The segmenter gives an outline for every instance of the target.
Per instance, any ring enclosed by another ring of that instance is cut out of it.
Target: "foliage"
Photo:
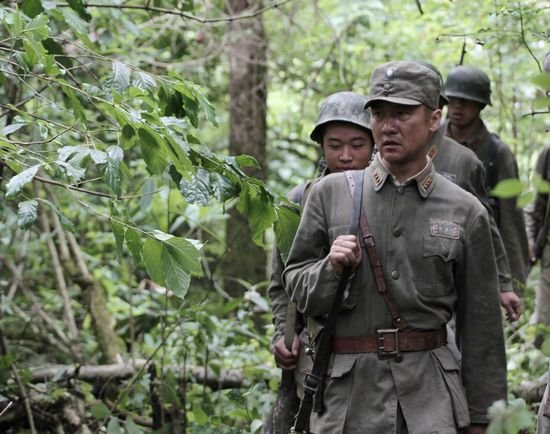
[[[153,432],[139,417],[151,419],[156,408],[151,397],[158,394],[167,431],[184,411],[187,433],[257,432],[274,399],[278,375],[269,352],[269,321],[264,294],[257,290],[266,282],[243,282],[250,290],[241,298],[229,299],[222,289],[217,265],[226,251],[222,228],[229,206],[248,216],[257,241],[269,249],[274,232],[283,252],[289,249],[298,215],[280,193],[316,174],[319,147],[307,140],[320,100],[337,89],[367,92],[370,72],[381,62],[398,58],[431,60],[444,74],[460,60],[484,68],[492,78],[494,105],[483,112],[488,125],[516,150],[523,182],[498,185],[496,193],[506,196],[521,193],[521,205],[529,203],[534,188],[548,188],[530,175],[533,159],[545,141],[547,97],[540,93],[549,83],[538,67],[548,45],[549,18],[545,3],[501,1],[470,3],[433,0],[418,1],[298,0],[267,4],[262,12],[269,40],[269,178],[266,184],[245,175],[244,168],[257,164],[251,157],[226,155],[228,122],[227,67],[223,52],[229,41],[225,30],[228,18],[222,2],[156,1],[98,2],[95,7],[80,1],[23,0],[0,5],[0,161],[2,165],[0,240],[0,331],[6,346],[0,355],[0,402],[17,401],[24,391],[32,391],[54,413],[76,396],[84,397],[86,422],[94,429],[111,433]],[[72,364],[99,363],[103,349],[90,298],[89,280],[97,283],[105,297],[122,358],[145,358],[151,367],[119,382],[112,397],[111,382],[90,385],[61,378],[30,386],[31,368],[52,363]],[[524,314],[520,323],[506,326],[510,389],[547,371],[547,358],[531,344],[538,329],[530,324],[537,271],[535,266],[524,299]],[[217,375],[228,369],[241,369],[246,379],[241,389],[212,391],[195,380],[185,381],[168,369],[174,365],[185,371],[193,366],[210,367]],[[494,432],[505,432],[505,426],[533,426],[535,407],[523,404],[511,393],[509,408],[495,407]],[[84,261],[92,279],[85,280],[77,259]],[[38,424],[52,423],[36,416]]]

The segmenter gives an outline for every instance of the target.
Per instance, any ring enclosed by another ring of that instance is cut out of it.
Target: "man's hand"
[[[341,275],[344,268],[349,266],[354,270],[360,264],[362,257],[362,252],[356,237],[355,235],[341,235],[334,240],[329,253],[329,260],[336,274]]]
[[[294,335],[291,352],[287,349],[284,343],[284,339],[282,338],[277,341],[272,350],[277,366],[284,370],[291,370],[296,368],[298,357],[300,345],[300,340],[298,336]]]
[[[517,294],[513,291],[509,291],[505,292],[500,292],[500,302],[501,306],[505,309],[507,318],[509,322],[513,322],[519,319],[521,315],[522,310],[522,306],[521,301]]]

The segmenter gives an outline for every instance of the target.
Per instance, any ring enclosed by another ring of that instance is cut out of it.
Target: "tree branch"
[[[188,13],[176,10],[150,6],[148,1],[145,5],[107,4],[84,3],[84,7],[89,8],[115,8],[120,10],[129,9],[139,10],[177,16],[205,24],[210,23],[217,23],[232,22],[256,17],[271,9],[275,9],[291,1],[292,0],[281,0],[283,1],[272,3],[272,4],[259,9],[253,12],[240,14],[221,18],[201,18]],[[58,4],[57,7],[68,7],[68,4]]]

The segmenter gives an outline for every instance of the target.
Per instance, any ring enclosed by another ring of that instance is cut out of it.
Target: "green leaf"
[[[40,0],[23,0],[21,8],[25,14],[26,15],[32,18],[38,15],[44,11]]]
[[[28,66],[32,67],[39,64],[46,64],[46,52],[44,46],[39,42],[35,41],[31,39],[23,39],[24,59]]]
[[[133,257],[135,264],[138,265],[142,262],[142,251],[143,245],[142,240],[140,235],[137,231],[130,227],[127,227],[125,234],[125,238],[127,246]]]
[[[162,243],[149,237],[143,244],[143,260],[147,273],[151,278],[155,282],[162,286],[166,286],[164,278],[163,269],[162,253],[163,251]]]
[[[122,257],[123,244],[125,237],[126,226],[115,220],[111,218],[110,221],[113,232],[115,238],[117,249],[117,257],[120,258]]]
[[[255,433],[258,432],[263,425],[263,421],[259,419],[254,419],[256,420],[253,420],[250,426],[250,431],[251,433]]]
[[[110,410],[105,404],[100,402],[94,405],[90,408],[90,413],[97,419],[102,419],[106,417],[106,416],[110,414]]]
[[[260,168],[260,166],[256,159],[250,156],[246,155],[240,155],[234,158],[240,167],[247,167]]]
[[[511,198],[519,196],[522,192],[524,188],[523,183],[518,179],[513,178],[500,181],[491,191],[489,195],[493,196],[506,199],[507,198]]]
[[[185,150],[182,145],[173,140],[171,137],[167,136],[161,143],[166,151],[167,156],[169,160],[183,177],[189,178],[194,169],[193,165],[190,160]]]
[[[285,263],[293,241],[300,221],[300,213],[295,209],[290,208],[286,206],[281,206],[276,208],[277,220],[274,225],[274,230],[278,249],[280,250],[283,261]]]
[[[22,127],[26,125],[25,123],[14,123],[6,126],[2,129],[0,131],[0,135],[2,135],[6,137],[11,134],[17,131]]]
[[[544,73],[537,75],[531,79],[532,82],[538,86],[545,90],[550,90],[550,73]]]
[[[25,230],[31,227],[35,222],[37,218],[38,204],[37,200],[29,200],[18,203],[18,224],[21,229]]]
[[[138,133],[140,140],[140,145],[147,168],[150,174],[159,175],[163,172],[167,164],[164,153],[156,138],[157,134],[150,130],[140,127]]]
[[[26,184],[31,182],[41,166],[41,164],[37,164],[23,171],[10,179],[6,186],[6,197],[9,198],[15,197],[22,189]]]
[[[218,201],[223,202],[238,195],[237,190],[228,178],[223,175],[219,173],[215,172],[210,174],[210,181],[212,192],[211,192]]]
[[[107,428],[106,434],[120,434],[122,433],[120,425],[118,418],[114,417],[111,417],[109,422]]]
[[[199,168],[190,181],[182,179],[180,183],[180,191],[188,203],[196,203],[203,206],[207,206],[209,202],[210,192],[210,172],[204,169]]]
[[[36,41],[41,41],[49,37],[48,17],[44,15],[38,15],[31,20],[25,27],[23,30],[26,36]]]
[[[117,195],[121,195],[121,191],[122,173],[120,169],[120,163],[108,158],[107,163],[105,170],[105,178],[108,185],[112,192]]]
[[[79,16],[83,19],[87,21],[91,21],[91,16],[86,10],[84,4],[81,0],[67,0],[68,3],[71,8],[78,13]]]
[[[134,75],[134,79],[133,80],[132,85],[140,89],[147,90],[153,88],[157,85],[155,78],[149,74],[141,71],[137,71]]]
[[[128,66],[120,62],[116,61],[113,64],[113,87],[120,92],[123,92],[127,90],[130,84],[130,77],[131,71]]]
[[[75,115],[75,117],[83,123],[86,124],[87,120],[87,115],[85,110],[79,99],[77,97],[72,89],[68,86],[61,86],[62,91],[66,95],[68,100],[67,104],[72,111]]]
[[[141,434],[142,432],[139,428],[137,424],[135,423],[131,417],[126,417],[125,424],[125,426],[126,434]]]

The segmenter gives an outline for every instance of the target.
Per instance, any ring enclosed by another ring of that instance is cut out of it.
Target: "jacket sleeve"
[[[500,218],[499,229],[508,257],[512,277],[518,284],[514,285],[520,294],[527,278],[527,272],[529,264],[528,245],[526,229],[523,210],[517,206],[517,198],[500,198]],[[498,163],[498,181],[509,179],[519,179],[517,163],[515,158],[509,149],[503,145],[504,150],[500,152],[500,159]]]
[[[544,223],[544,219],[548,202],[548,194],[537,191],[534,202],[528,205],[525,209],[525,214],[526,228],[529,242],[534,244],[538,232]],[[550,178],[548,159],[550,158],[550,147],[547,146],[539,155],[536,162],[535,171],[536,175],[542,179],[548,181]]]
[[[465,261],[461,261],[456,272],[456,282],[458,294],[457,329],[457,341],[462,353],[462,377],[467,396],[471,421],[473,423],[489,423],[487,410],[496,400],[505,400],[507,396],[506,360],[501,312],[498,295],[498,282],[496,266],[492,263],[487,262],[486,258],[493,254],[491,245],[486,242],[490,233],[489,223],[487,213],[483,212],[477,216],[466,234],[465,245]]]
[[[305,206],[302,216],[289,256],[283,275],[283,281],[287,292],[292,301],[296,303],[298,311],[312,317],[317,317],[329,312],[339,279],[328,260],[328,254],[330,250],[329,235],[324,208],[328,195],[326,189],[318,188],[324,183],[320,182],[312,188]]]

